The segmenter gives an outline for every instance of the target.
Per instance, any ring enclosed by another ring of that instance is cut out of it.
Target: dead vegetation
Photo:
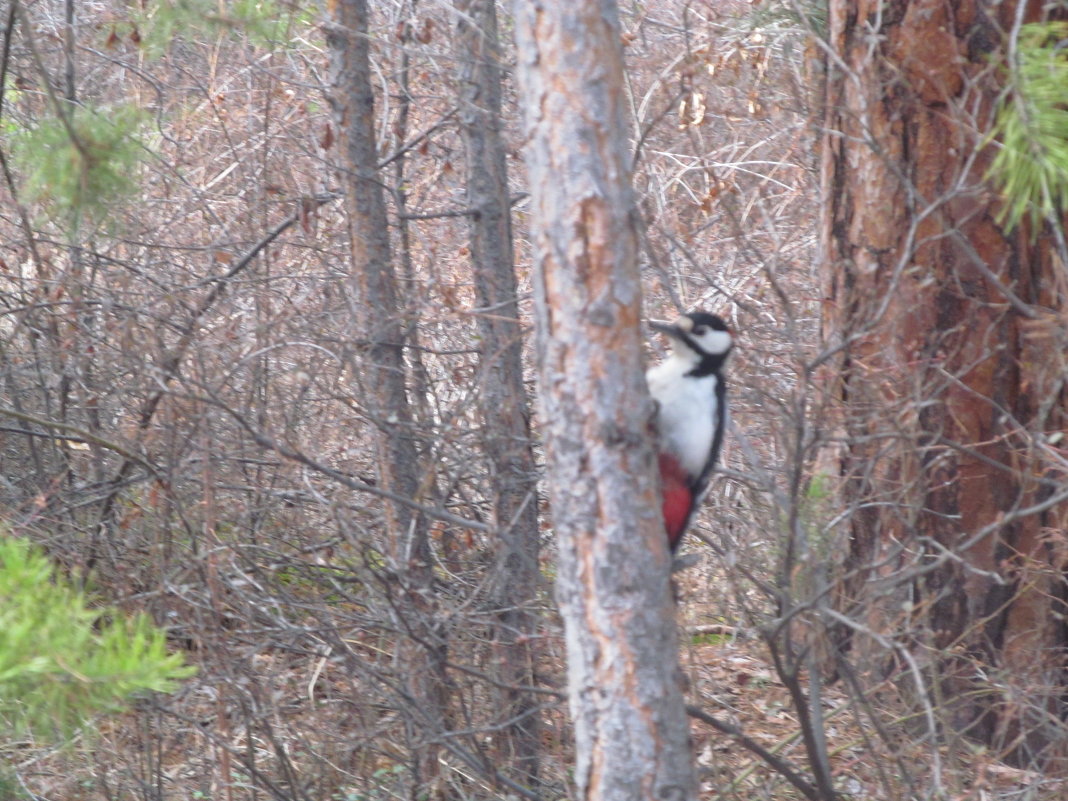
[[[380,154],[411,331],[412,426],[425,469],[416,505],[429,522],[433,583],[418,605],[402,600],[398,567],[381,535],[384,497],[377,485],[359,342],[352,337],[345,224],[335,193],[339,156],[324,97],[325,55],[318,29],[292,8],[285,40],[249,39],[237,28],[179,29],[160,55],[125,6],[100,2],[79,8],[74,49],[65,49],[60,3],[32,5],[12,39],[2,123],[26,129],[50,113],[45,85],[72,63],[79,97],[101,109],[131,102],[144,112],[138,195],[116,200],[101,223],[74,234],[6,181],[0,221],[0,518],[10,531],[42,542],[67,570],[125,608],[149,610],[200,670],[175,696],[145,699],[129,714],[99,720],[68,747],[0,742],[17,779],[10,796],[70,801],[236,799],[371,801],[406,798],[519,798],[491,734],[505,724],[494,707],[494,540],[475,379],[479,346],[475,305],[463,224],[462,153],[454,121],[448,4],[378,3],[374,34]],[[724,461],[690,547],[702,560],[677,578],[688,702],[783,760],[807,783],[824,758],[840,799],[1055,800],[1066,793],[1062,778],[998,761],[1005,753],[941,732],[891,678],[932,679],[908,664],[874,687],[818,659],[836,646],[821,617],[842,551],[844,510],[835,507],[835,460],[842,433],[825,364],[818,245],[819,63],[792,3],[668,3],[624,16],[648,316],[661,317],[695,306],[727,315],[741,338],[731,365],[733,423]],[[549,519],[543,507],[533,694],[542,723],[541,798],[567,798],[571,759],[561,635],[551,594],[554,569]],[[694,719],[693,739],[704,799],[796,799],[803,793],[738,739]],[[445,722],[427,720],[394,648],[416,632],[429,637],[448,702]],[[522,309],[530,320],[518,114],[505,97]],[[440,766],[432,786],[414,787],[412,761],[432,744]],[[822,756],[800,735],[803,716],[823,732]],[[407,78],[406,125],[398,123],[401,69]],[[951,711],[950,699],[935,698],[926,713]],[[815,707],[799,709],[792,679]]]

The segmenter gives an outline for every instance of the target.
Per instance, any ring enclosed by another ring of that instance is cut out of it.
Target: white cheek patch
[[[727,331],[721,331],[713,330],[704,334],[698,341],[700,345],[705,352],[713,355],[717,355],[725,353],[731,348],[733,340],[731,334]]]

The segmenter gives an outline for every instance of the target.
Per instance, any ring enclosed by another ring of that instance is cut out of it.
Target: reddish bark
[[[1029,721],[1058,710],[1056,696],[1065,686],[1066,630],[1057,620],[1065,613],[1064,544],[1065,503],[1039,508],[1064,479],[1063,466],[1043,444],[1066,425],[1064,371],[1066,293],[1050,231],[1009,232],[997,222],[998,199],[983,179],[993,152],[983,141],[1000,87],[997,68],[1016,12],[1015,3],[855,2],[831,2],[830,40],[839,61],[829,82],[823,178],[827,198],[823,234],[827,268],[827,326],[842,333],[841,386],[849,445],[842,463],[852,513],[850,567],[855,569],[844,605],[867,610],[865,623],[883,633],[911,622],[917,632],[911,645],[951,675],[975,674],[960,667],[967,658],[1036,699],[1033,707],[998,716],[996,693],[955,705],[952,721],[1026,762],[1050,743]],[[876,563],[895,590],[873,598],[871,569]],[[1024,18],[1037,17],[1041,3],[1030,2]],[[914,611],[910,622],[899,617],[905,601]],[[1031,734],[1010,744],[1022,726]],[[912,569],[909,581],[893,581]],[[947,679],[948,690],[964,689]]]

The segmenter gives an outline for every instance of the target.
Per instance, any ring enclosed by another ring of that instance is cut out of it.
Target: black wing
[[[682,531],[684,535],[699,507],[720,454],[724,437],[727,419],[726,390],[726,382],[722,374],[716,374],[716,407],[714,411],[714,433],[710,455],[701,472],[690,484],[689,488],[693,497],[693,501]],[[681,534],[677,542],[681,542]]]

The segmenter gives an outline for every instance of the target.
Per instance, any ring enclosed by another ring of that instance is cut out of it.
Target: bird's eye
[[[707,330],[706,326],[702,325],[698,325],[693,328],[692,333],[697,336],[703,335]]]

